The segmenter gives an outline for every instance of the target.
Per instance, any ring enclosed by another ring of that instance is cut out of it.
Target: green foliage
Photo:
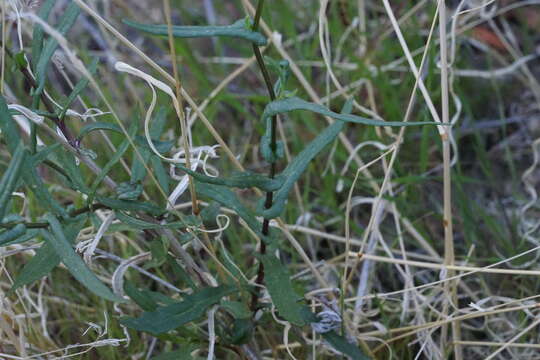
[[[39,57],[34,61],[37,62],[35,68],[37,87],[34,91],[34,96],[41,94],[45,85],[47,69],[52,57],[58,46],[58,42],[54,37],[50,37],[43,45],[42,51],[38,53]],[[66,35],[75,22],[81,10],[75,2],[71,2],[66,9],[57,26],[56,29],[61,35]],[[35,46],[39,48],[39,45]]]
[[[267,41],[265,37],[258,32],[253,31],[248,27],[246,27],[245,20],[239,20],[232,24],[224,26],[172,26],[172,35],[179,38],[221,37],[228,37],[244,39],[260,46],[266,45]],[[148,25],[139,23],[124,19],[123,22],[128,25],[139,30],[152,34],[166,36],[168,35],[168,25]]]
[[[300,326],[306,325],[309,323],[306,319],[306,313],[309,313],[309,309],[299,303],[300,298],[294,290],[288,273],[279,260],[273,255],[261,255],[261,261],[263,262],[266,275],[265,280],[266,287],[271,296],[273,303],[282,317],[293,324]]]
[[[53,250],[74,277],[89,290],[95,294],[107,300],[118,302],[124,302],[124,300],[112,293],[110,289],[104,285],[86,265],[78,254],[77,255],[71,244],[66,238],[61,224],[55,216],[49,214],[44,217],[50,223],[51,232],[44,231],[43,234],[48,244],[50,244]]]
[[[219,302],[221,298],[232,293],[237,290],[234,286],[223,285],[216,287],[210,287],[202,289],[184,298],[182,302],[167,306],[157,308],[156,310],[143,313],[140,318],[124,318],[120,321],[126,326],[141,331],[145,331],[154,334],[161,334],[177,328],[197,319],[203,316],[206,310],[211,306]]]
[[[369,360],[369,357],[364,354],[357,346],[350,343],[342,336],[338,334],[334,331],[330,331],[322,334],[322,337],[335,349],[354,360]]]
[[[16,187],[21,174],[21,169],[26,157],[26,152],[24,149],[22,144],[19,144],[8,167],[6,171],[0,180],[0,219],[3,219],[6,211],[7,206],[9,203],[10,198]]]

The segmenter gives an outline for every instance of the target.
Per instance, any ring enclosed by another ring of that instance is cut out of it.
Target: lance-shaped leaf
[[[73,276],[83,285],[89,290],[95,294],[107,300],[118,302],[123,302],[124,300],[112,293],[112,291],[99,280],[96,276],[86,265],[79,255],[74,250],[71,243],[67,240],[61,225],[55,216],[48,214],[44,218],[49,222],[52,234],[46,231],[44,233],[46,240],[52,247],[55,253],[59,256],[61,260]]]
[[[154,204],[150,202],[141,202],[120,200],[97,196],[96,200],[106,206],[112,209],[117,210],[134,211],[138,211],[156,216],[162,215],[165,211],[163,208],[159,207]]]
[[[118,125],[110,123],[102,122],[94,122],[96,123],[91,123],[84,126],[79,133],[78,138],[80,140],[86,135],[91,132],[98,130],[104,130],[113,131],[118,133],[123,134],[122,130]]]
[[[84,77],[77,83],[68,97],[61,112],[59,116],[62,119],[65,115],[69,107],[88,85],[89,84],[89,80],[86,76],[82,76]],[[94,75],[97,69],[99,58],[94,58],[88,68],[89,74]]]
[[[273,152],[269,147],[269,141],[271,130],[271,118],[276,115],[283,113],[300,110],[309,111],[341,121],[351,123],[361,124],[375,126],[390,126],[394,127],[426,125],[446,125],[433,122],[395,122],[370,119],[354,115],[343,113],[336,113],[321,105],[308,102],[296,97],[291,97],[277,100],[269,103],[265,108],[262,116],[262,120],[266,126],[266,131],[261,141],[261,153],[266,154],[265,159],[270,162],[275,162],[279,154],[273,154]]]
[[[27,229],[25,225],[26,224],[18,224],[13,227],[14,228],[8,229],[0,233],[0,246],[3,246],[16,240],[20,237],[25,234]]]
[[[183,38],[217,37],[225,37],[240,38],[254,43],[260,46],[266,45],[267,39],[260,33],[252,30],[246,26],[246,21],[242,19],[230,25],[222,26],[172,26],[172,35],[176,37]],[[124,19],[123,22],[127,25],[148,33],[165,36],[168,35],[168,25],[153,25],[143,24]]]
[[[2,132],[2,136],[7,145],[8,150],[13,155],[20,141],[20,136],[15,121],[13,120],[4,97],[0,94],[0,129]]]
[[[193,171],[188,168],[178,164],[176,166],[200,182],[211,184],[245,189],[247,188],[256,187],[264,191],[275,191],[282,187],[285,182],[285,176],[279,176],[273,179],[263,175],[250,172],[238,172],[227,178],[213,177],[209,176]]]
[[[178,228],[184,228],[187,226],[200,226],[200,221],[195,217],[185,216],[183,221],[174,222],[166,223],[153,223],[149,222],[130,216],[120,211],[116,213],[116,218],[122,222],[136,229],[144,230],[145,229],[152,229],[169,228],[173,229]]]
[[[237,215],[245,221],[245,222],[254,233],[262,239],[266,238],[261,231],[261,223],[256,218],[252,211],[243,205],[235,194],[225,186],[203,183],[197,180],[195,182],[196,191],[200,196],[207,197],[235,211]]]
[[[200,290],[184,298],[182,302],[158,308],[154,311],[144,312],[140,318],[125,318],[121,319],[121,323],[126,326],[141,331],[145,331],[154,334],[161,334],[177,328],[190,322],[198,319],[204,315],[206,310],[211,306],[217,303],[225,296],[238,290],[232,286],[223,285],[216,287],[208,287]]]
[[[363,353],[356,345],[350,343],[342,336],[333,331],[322,333],[322,337],[336,350],[349,357],[354,360],[369,360],[370,358]]]
[[[36,253],[18,274],[10,291],[11,291],[40,279],[48,274],[60,263],[61,259],[49,242],[45,242],[36,252]],[[85,220],[83,219],[66,226],[64,230],[65,235],[70,242],[72,243],[84,225]],[[40,230],[39,234],[44,235],[45,230]]]
[[[345,122],[337,121],[329,126],[313,140],[296,156],[282,173],[281,176],[285,178],[285,182],[281,188],[274,194],[274,202],[270,208],[263,208],[263,203],[259,204],[259,211],[265,218],[269,219],[277,217],[283,212],[288,195],[295,183],[305,170],[313,158],[319,153],[338,136],[339,132],[344,128]],[[351,112],[352,108],[352,101],[347,101],[343,108],[341,115],[345,115]]]
[[[306,319],[306,314],[310,313],[309,309],[298,301],[302,298],[297,295],[292,286],[289,274],[285,267],[281,264],[280,260],[271,254],[261,255],[261,260],[264,266],[265,272],[265,285],[272,299],[272,302],[277,309],[280,316],[292,323],[299,326],[307,325],[309,323]]]
[[[35,91],[34,95],[39,95],[43,90],[45,83],[47,69],[52,57],[58,46],[58,42],[55,38],[51,37],[45,43],[41,52],[35,69],[36,75],[37,88]],[[61,35],[65,35],[75,22],[80,12],[80,8],[75,2],[71,2],[62,16],[56,29]]]
[[[32,39],[32,48],[33,70],[36,71],[37,61],[40,57],[43,46],[44,31],[41,25],[37,23],[34,24]],[[51,11],[55,4],[56,0],[47,0],[40,8],[37,14],[42,20],[46,21]]]
[[[4,217],[5,211],[11,195],[15,189],[21,173],[22,165],[24,163],[26,156],[26,150],[21,142],[17,147],[8,167],[5,172],[0,181],[0,222]]]

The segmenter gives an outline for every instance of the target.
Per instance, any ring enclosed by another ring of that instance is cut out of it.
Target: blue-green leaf
[[[218,37],[229,37],[245,39],[260,46],[266,45],[267,39],[259,32],[253,31],[245,26],[245,22],[243,19],[237,21],[231,25],[221,26],[172,26],[172,35],[181,38]],[[151,25],[143,24],[124,19],[123,22],[127,25],[135,28],[141,31],[157,35],[168,36],[168,25]]]
[[[89,84],[89,79],[84,75],[75,86],[64,104],[63,109],[59,115],[60,120],[64,117],[69,107],[73,102]],[[88,68],[88,72],[92,75],[94,75],[96,71],[99,60],[98,58],[94,58]]]
[[[135,200],[142,194],[143,190],[142,184],[137,183],[127,182],[123,182],[117,185],[115,190],[117,194],[118,199],[125,200]]]
[[[43,46],[44,32],[42,26],[36,22],[34,25],[32,40],[32,49],[33,69],[35,72],[38,61],[40,57]],[[39,18],[40,18],[46,22],[49,15],[51,11],[55,4],[56,0],[47,0],[40,8],[37,14]]]
[[[122,130],[118,125],[110,123],[102,122],[96,122],[85,125],[80,131],[78,137],[79,140],[89,133],[98,130],[104,130],[113,131],[118,133],[123,134]]]
[[[59,256],[61,260],[73,276],[83,285],[89,290],[95,294],[107,300],[118,302],[123,302],[124,300],[112,293],[110,289],[101,282],[92,271],[88,268],[79,255],[78,256],[71,244],[66,238],[64,232],[60,223],[55,216],[48,214],[44,218],[49,222],[52,233],[44,232],[46,240],[52,247],[55,253]]]
[[[290,163],[280,176],[284,178],[285,182],[281,188],[275,193],[272,206],[269,209],[263,208],[264,204],[260,203],[258,211],[267,219],[271,219],[277,217],[283,212],[288,195],[295,183],[303,173],[311,161],[318,154],[337,137],[339,133],[344,127],[344,122],[338,121],[330,125],[305,147]],[[352,110],[352,101],[347,101],[343,108],[341,115],[345,115]]]
[[[0,127],[4,141],[6,141],[9,152],[13,154],[21,140],[17,126],[10,113],[6,102],[4,97],[0,94]]]
[[[37,88],[34,92],[34,95],[38,95],[42,93],[45,83],[47,69],[52,57],[58,46],[58,41],[52,37],[45,42],[35,69],[36,75]],[[75,2],[71,2],[62,16],[56,29],[61,35],[65,35],[75,22],[80,12],[80,8]]]
[[[370,360],[370,358],[363,353],[357,346],[350,343],[342,336],[333,331],[322,333],[322,337],[336,350],[349,357],[354,360]]]
[[[252,211],[243,205],[235,194],[225,186],[203,183],[196,180],[195,182],[196,192],[200,195],[211,199],[235,211],[240,218],[242,218],[254,233],[262,239],[265,238],[261,231],[261,223],[256,218]]]
[[[209,176],[193,171],[188,168],[178,164],[176,166],[200,182],[204,183],[245,189],[247,188],[256,187],[264,191],[275,191],[282,187],[286,180],[284,176],[279,176],[273,179],[263,175],[245,171],[246,172],[238,172],[227,178],[213,177]]]
[[[198,319],[203,316],[206,310],[211,306],[219,302],[221,298],[232,293],[237,290],[234,286],[221,285],[217,287],[207,287],[185,297],[183,301],[172,305],[161,307],[154,311],[145,312],[138,318],[125,318],[121,319],[121,323],[126,326],[141,331],[145,331],[154,334],[161,334],[177,328],[190,322]]]
[[[22,143],[17,146],[17,147],[8,167],[5,172],[0,181],[0,222],[4,217],[4,215],[11,196],[16,187],[21,174],[22,164],[24,163],[27,153]]]
[[[40,279],[48,274],[60,263],[61,259],[54,250],[52,246],[49,242],[45,242],[36,252],[34,256],[23,268],[19,273],[10,291],[13,291],[21,286],[29,284]],[[85,220],[83,218],[65,226],[65,234],[70,243],[73,243],[84,224]],[[45,230],[40,230],[40,235],[45,235]],[[23,238],[27,236],[31,234],[26,234]],[[31,230],[29,233],[35,232]],[[38,234],[34,233],[34,237]]]
[[[159,184],[165,193],[168,194],[169,192],[169,176],[160,158],[156,155],[152,154],[150,157],[150,163],[154,171],[154,174]]]
[[[10,243],[16,240],[25,234],[27,230],[26,225],[21,223],[16,225],[12,228],[4,231],[0,233],[0,246],[4,246],[5,244]]]
[[[40,279],[48,274],[60,263],[61,259],[59,255],[55,251],[51,243],[46,242],[37,250],[35,254],[24,266],[17,276],[11,289],[13,291],[22,286],[27,285],[35,281]]]
[[[292,286],[289,274],[286,269],[276,257],[271,254],[260,256],[265,270],[265,284],[275,306],[282,317],[295,325],[302,326],[307,324],[305,317],[305,310],[309,311],[305,306],[299,303],[301,297],[297,295]]]
[[[134,211],[138,211],[156,216],[162,215],[165,211],[163,208],[159,207],[154,204],[150,202],[140,202],[120,200],[97,196],[96,199],[99,202],[112,209],[117,210]]]

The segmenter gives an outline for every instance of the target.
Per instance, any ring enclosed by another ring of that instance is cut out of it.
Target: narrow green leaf
[[[95,123],[91,123],[84,126],[79,133],[78,138],[80,140],[86,135],[91,132],[98,130],[104,130],[113,131],[118,133],[123,134],[122,130],[118,125],[110,123],[102,122],[93,122]]]
[[[91,203],[93,200],[93,196],[97,190],[98,187],[101,182],[107,175],[111,171],[113,167],[122,157],[129,147],[130,143],[129,139],[133,138],[138,128],[138,124],[135,120],[131,125],[128,131],[128,137],[122,141],[122,142],[118,147],[105,166],[103,166],[102,170],[98,176],[94,180],[91,186],[89,200],[88,198],[88,203]]]
[[[1,233],[0,234],[0,246],[4,246],[4,244],[10,243],[17,239],[26,233],[27,229],[25,225],[26,224],[18,224],[14,227],[6,230]]]
[[[24,233],[16,237],[14,237],[10,240],[0,240],[0,246],[6,246],[10,245],[23,243],[27,241],[35,239],[38,235],[40,230],[36,229],[30,229],[26,228]]]
[[[126,326],[141,331],[145,331],[154,334],[161,334],[177,328],[190,322],[198,319],[203,316],[206,310],[211,306],[219,302],[221,298],[238,290],[234,286],[221,285],[217,287],[208,287],[200,290],[184,298],[182,302],[158,308],[157,310],[149,312],[145,312],[138,318],[125,318],[121,319],[121,323]]]
[[[123,182],[117,185],[115,190],[117,194],[118,199],[125,200],[136,200],[143,193],[143,189],[142,185],[138,183],[127,182]]]
[[[60,263],[61,259],[49,242],[44,242],[42,246],[37,250],[35,254],[19,273],[10,291],[13,291],[22,286],[27,285],[35,281],[40,279],[48,274]],[[82,216],[81,219],[67,225],[65,229],[65,234],[70,243],[74,242],[77,236],[84,225],[85,221]],[[39,234],[44,236],[46,231],[40,229]],[[29,231],[30,233],[34,231]],[[28,234],[23,237],[26,237]]]
[[[271,191],[275,191],[281,188],[286,181],[284,176],[279,176],[273,179],[263,175],[245,171],[246,172],[238,172],[227,178],[213,177],[209,176],[193,171],[188,168],[178,164],[176,166],[196,179],[200,182],[211,184],[245,189],[246,188],[256,187],[266,192]]]
[[[43,47],[44,31],[41,25],[36,22],[34,24],[32,40],[32,49],[33,69],[35,72],[39,57],[41,56],[41,52]],[[56,0],[47,0],[40,8],[37,14],[39,18],[40,18],[46,22],[51,11],[55,4]]]
[[[88,85],[90,80],[84,75],[75,86],[64,104],[63,109],[59,115],[61,119],[64,117],[69,107]],[[95,74],[99,60],[98,58],[94,58],[91,63],[88,67],[88,71],[91,75]]]
[[[36,252],[36,253],[25,265],[16,278],[10,291],[13,291],[20,287],[27,285],[35,281],[40,279],[48,274],[60,263],[61,259],[59,255],[55,251],[51,243],[45,242]]]
[[[158,308],[158,304],[150,297],[143,291],[139,290],[131,281],[126,280],[124,283],[124,290],[126,294],[138,305],[145,311],[154,311]]]
[[[298,326],[302,326],[307,324],[304,313],[306,307],[297,302],[302,298],[297,295],[292,286],[289,274],[286,269],[274,255],[268,254],[261,256],[261,260],[264,266],[265,272],[265,284],[274,304],[280,315],[288,321]]]
[[[200,222],[195,218],[193,222],[188,222],[191,218],[186,216],[184,219],[188,221],[182,221],[166,223],[153,223],[149,222],[130,216],[120,211],[116,213],[116,217],[122,222],[129,225],[134,228],[141,230],[149,229],[172,228],[170,229],[184,228],[187,226],[200,226]]]
[[[56,215],[63,217],[68,217],[68,214],[63,206],[60,205],[53,197],[48,190],[45,184],[42,179],[39,175],[37,171],[37,164],[33,161],[26,161],[23,165],[23,176],[24,180],[28,187],[33,193],[40,204],[52,212]]]
[[[354,115],[341,113],[341,114],[336,113],[321,105],[305,101],[297,97],[292,97],[275,100],[271,102],[266,106],[262,116],[262,120],[266,127],[266,131],[261,140],[261,152],[265,155],[265,159],[270,162],[274,162],[278,159],[278,154],[272,154],[272,151],[269,147],[269,142],[271,127],[271,118],[276,115],[283,113],[300,110],[309,111],[341,121],[351,123],[361,124],[373,126],[394,126],[392,127],[427,125],[434,125],[439,123],[431,122],[394,122],[370,119]]]
[[[328,145],[333,142],[345,125],[344,122],[337,121],[329,126],[305,147],[290,163],[280,176],[284,178],[285,182],[281,188],[275,193],[272,206],[268,209],[264,208],[264,204],[260,202],[258,211],[267,219],[277,218],[285,210],[285,204],[289,194],[295,183],[300,177],[306,169],[310,162]],[[342,115],[345,115],[352,110],[352,101],[347,101],[342,110]]]
[[[4,217],[5,211],[11,197],[11,195],[15,190],[19,179],[21,174],[22,165],[26,158],[27,152],[24,148],[23,144],[21,142],[17,147],[8,167],[5,172],[0,181],[0,222]]]
[[[349,357],[354,360],[370,360],[370,358],[366,355],[356,346],[350,343],[342,336],[333,331],[322,333],[322,337],[336,350]]]
[[[110,289],[101,282],[92,271],[88,268],[79,255],[77,255],[71,244],[66,238],[64,232],[60,223],[55,216],[48,214],[44,218],[49,222],[52,233],[44,232],[46,240],[51,244],[55,252],[73,276],[83,285],[89,290],[95,294],[107,300],[118,302],[123,302],[124,300],[112,293]]]
[[[186,345],[182,346],[181,350],[177,350],[169,352],[159,354],[159,355],[151,358],[151,360],[202,360],[204,359],[198,356],[196,357],[191,356],[191,352],[192,352],[199,348],[199,345]]]
[[[14,153],[18,145],[21,141],[18,128],[15,121],[13,120],[8,108],[4,97],[0,94],[0,128],[2,132],[2,136],[7,145],[9,151],[12,155]]]
[[[138,211],[156,216],[162,215],[165,211],[163,208],[159,207],[154,204],[150,202],[142,202],[128,201],[109,198],[105,197],[97,196],[96,199],[99,202],[112,209],[117,210],[134,211]]]
[[[253,31],[247,27],[244,19],[237,21],[231,25],[221,26],[172,26],[172,32],[173,36],[181,38],[218,37],[231,37],[244,39],[254,43],[259,46],[266,45],[267,40],[261,33]],[[123,22],[127,25],[145,32],[157,35],[168,36],[168,25],[151,25],[143,24],[124,19]]]
[[[149,159],[152,167],[154,171],[154,174],[159,184],[165,193],[168,194],[169,192],[169,176],[161,160],[158,156],[153,154]]]
[[[52,37],[45,42],[35,69],[37,86],[34,92],[34,95],[38,95],[42,93],[45,83],[47,69],[52,57],[58,46],[58,41]],[[75,22],[81,10],[75,2],[71,2],[62,16],[56,29],[61,35],[65,35]]]
[[[131,170],[131,182],[142,182],[147,174],[146,165],[152,154],[151,150],[144,147],[138,147],[140,158],[134,151],[133,156]],[[142,162],[141,160],[142,157]]]
[[[171,255],[167,255],[167,263],[171,268],[174,274],[189,287],[194,290],[198,288],[197,287],[187,272]]]
[[[195,180],[196,190],[197,193],[202,196],[207,197],[233,210],[243,219],[253,232],[262,239],[265,238],[261,231],[261,223],[256,218],[253,212],[243,205],[235,194],[225,186],[216,185],[204,183]]]

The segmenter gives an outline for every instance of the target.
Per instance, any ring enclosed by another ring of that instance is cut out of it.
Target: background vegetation
[[[0,358],[161,359],[323,359],[337,357],[396,359],[537,359],[540,355],[538,305],[539,276],[540,92],[540,2],[531,0],[397,1],[379,0],[265,1],[258,30],[255,13],[256,1],[0,0],[2,13],[0,143]],[[278,220],[268,218],[268,232],[256,203],[264,194],[250,184],[226,191],[199,181],[192,189],[185,171],[156,155],[147,140],[151,138],[160,155],[212,176],[229,177],[244,169],[264,177],[273,170],[279,175],[335,119],[306,111],[283,112],[276,119],[276,138],[282,141],[284,156],[271,166],[271,154],[261,154],[266,130],[262,115],[271,101],[263,75],[265,71],[280,100],[299,98],[338,113],[351,104],[354,118],[393,122],[444,122],[453,126],[394,127],[347,123],[337,137],[301,173]],[[141,24],[228,25],[238,20],[244,32],[259,31],[269,42],[233,37],[185,38],[155,35],[125,23],[125,19]],[[172,304],[185,317],[168,329],[169,313],[153,312]],[[296,318],[310,308],[316,318]],[[155,110],[145,122],[155,95]],[[257,61],[255,47],[266,57]],[[261,274],[260,261],[266,265],[266,276]]]

